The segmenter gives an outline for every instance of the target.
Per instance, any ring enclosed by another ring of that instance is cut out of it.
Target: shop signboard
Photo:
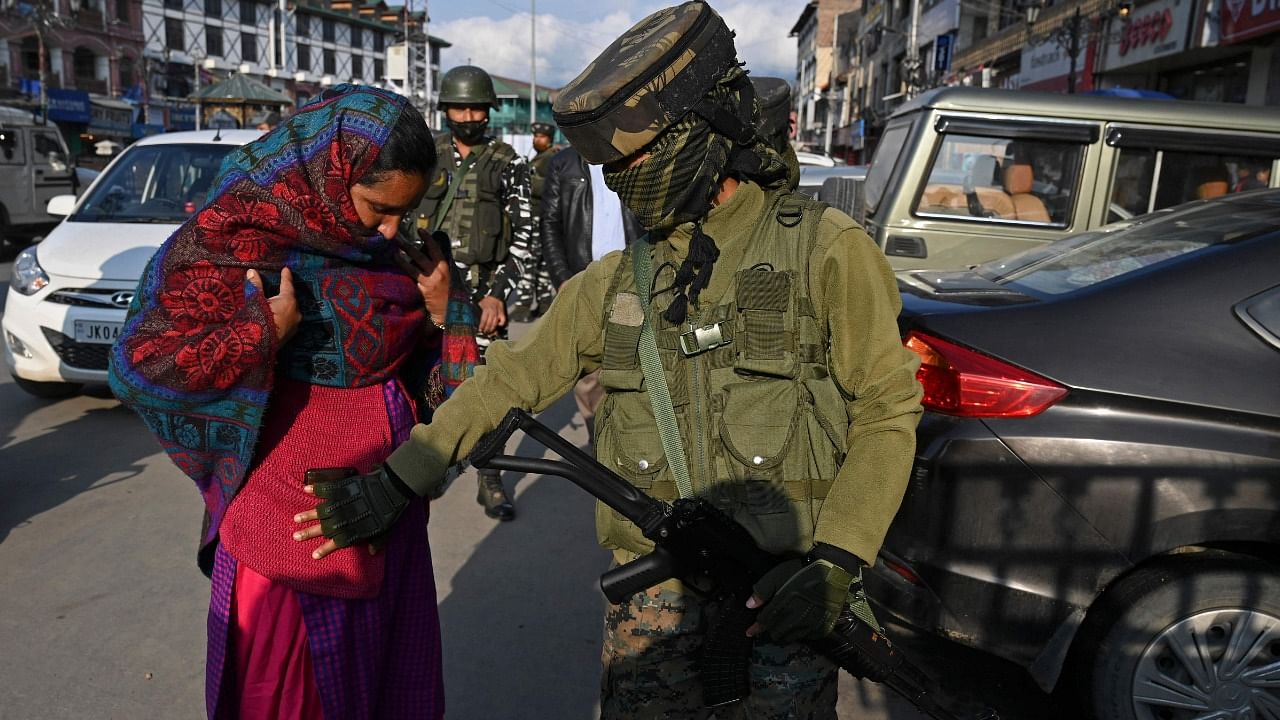
[[[938,35],[935,41],[934,48],[934,59],[933,68],[936,73],[945,73],[950,69],[954,36],[948,34]]]
[[[168,128],[171,130],[195,130],[196,108],[190,105],[173,106],[169,110],[169,117]]]
[[[91,123],[90,97],[87,91],[56,88],[49,88],[47,93],[48,111],[48,118],[53,121],[83,124]]]
[[[1280,30],[1280,0],[1222,0],[1220,19],[1220,42],[1225,45],[1235,43]]]
[[[133,112],[132,107],[126,103],[107,99],[91,99],[91,120],[88,128],[91,133],[113,137],[126,138],[132,138]]]
[[[1105,70],[1112,70],[1181,52],[1186,48],[1192,12],[1196,4],[1194,0],[1160,0],[1135,9],[1128,21],[1120,25],[1121,29],[1118,36],[1109,41],[1105,58]]]
[[[1051,40],[1038,44],[1024,47],[1021,57],[1021,68],[1015,82],[1008,85],[1022,90],[1041,90],[1055,92],[1060,92],[1066,89],[1071,65],[1069,54],[1065,48],[1057,42]],[[1076,91],[1080,92],[1088,89],[1082,81],[1082,75],[1087,79],[1086,64],[1090,56],[1087,43],[1081,43],[1081,47],[1076,59],[1075,68],[1077,76]]]

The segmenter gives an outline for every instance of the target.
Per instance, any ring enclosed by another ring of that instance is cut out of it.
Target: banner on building
[[[952,50],[954,36],[946,34],[936,36],[934,47],[934,59],[933,68],[936,73],[945,73],[951,68]]]
[[[1191,16],[1196,3],[1192,0],[1160,0],[1134,10],[1129,20],[1122,24],[1118,38],[1108,41],[1104,70],[1111,70],[1181,52],[1186,49],[1188,30],[1192,20]]]
[[[1280,30],[1280,0],[1222,0],[1220,19],[1220,44],[1231,44]]]
[[[47,93],[48,113],[48,119],[58,122],[86,124],[91,122],[90,96],[86,91],[55,88],[49,88]]]

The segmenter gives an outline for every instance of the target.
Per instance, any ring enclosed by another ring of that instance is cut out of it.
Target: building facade
[[[836,32],[831,82],[836,96],[848,98],[849,113],[838,113],[832,152],[856,162],[868,162],[879,129],[898,104],[919,90],[944,85],[967,85],[1053,92],[1139,94],[1180,99],[1280,106],[1280,2],[1273,0],[995,0],[980,3],[957,0],[925,0],[913,11],[911,0],[871,0],[838,18],[846,32]],[[811,53],[802,44],[798,52],[798,68]],[[912,36],[916,47],[914,74],[909,49]]]

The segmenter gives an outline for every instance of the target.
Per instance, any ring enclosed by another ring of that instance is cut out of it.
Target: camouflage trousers
[[[535,233],[536,251],[531,252],[531,257],[527,262],[523,275],[519,278],[510,298],[513,313],[517,313],[518,308],[525,308],[530,317],[536,317],[546,312],[555,296],[557,291],[553,283],[541,244],[540,234]],[[517,315],[517,319],[522,321],[526,319]]]
[[[605,615],[601,709],[601,720],[710,720],[836,720],[837,667],[802,644],[781,646],[756,642],[750,665],[751,694],[744,700],[731,706],[710,709],[702,707],[702,691],[698,673],[698,659],[714,606],[692,594],[680,591],[675,583],[665,583],[635,595],[629,601],[609,608]]]

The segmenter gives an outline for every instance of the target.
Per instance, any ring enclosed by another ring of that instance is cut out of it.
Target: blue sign
[[[171,107],[169,110],[169,121],[168,125],[170,130],[194,130],[195,126],[196,111],[195,106],[183,106]]]
[[[48,118],[54,121],[87,124],[92,121],[89,95],[86,91],[55,88],[49,88],[47,92],[48,110]]]
[[[950,33],[936,36],[934,50],[934,72],[943,73],[950,71],[954,38]]]

